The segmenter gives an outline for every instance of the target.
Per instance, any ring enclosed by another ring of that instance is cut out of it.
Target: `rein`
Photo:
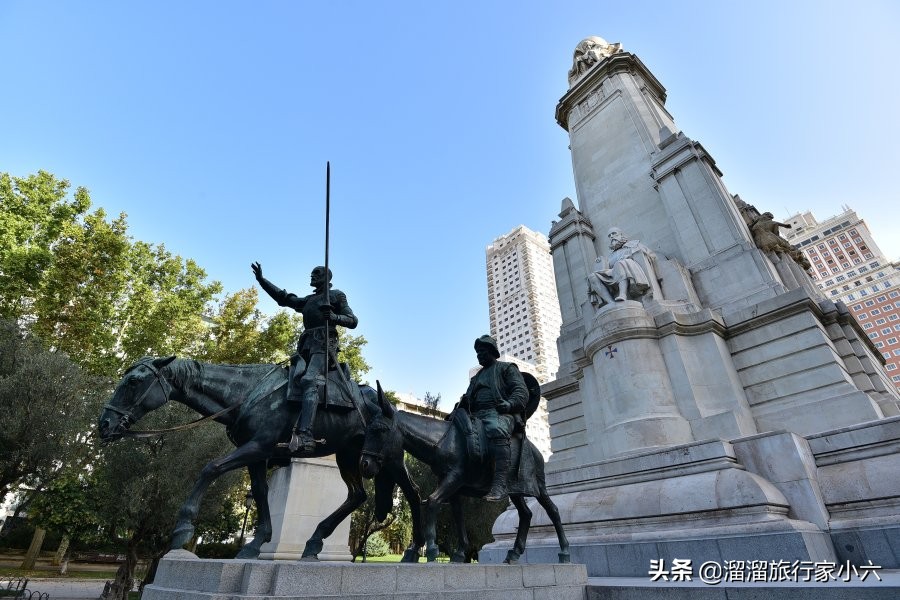
[[[154,430],[143,430],[137,431],[127,430],[122,433],[123,437],[130,437],[139,439],[159,436],[176,431],[181,431],[191,429],[201,425],[207,421],[212,420],[229,412],[241,406],[244,400],[232,406],[211,415],[197,419],[188,423],[169,428]]]
[[[127,429],[122,433],[122,437],[129,437],[139,439],[161,436],[168,433],[192,429],[226,414],[240,407],[246,398],[242,398],[239,402],[218,412],[175,427],[153,430],[144,430],[134,431]],[[158,369],[152,365],[146,364],[153,374],[163,391],[167,403],[169,399],[169,394],[163,385],[163,379]],[[127,425],[132,419],[131,413],[110,405],[106,403],[105,408],[122,415],[122,419]],[[260,382],[264,381],[271,374],[288,361],[282,361],[277,363],[264,375],[260,378]],[[142,394],[134,406],[138,406],[149,391],[151,385]]]

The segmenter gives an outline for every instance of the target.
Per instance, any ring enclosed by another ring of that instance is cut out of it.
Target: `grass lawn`
[[[371,556],[367,558],[366,562],[377,563],[399,563],[402,557],[402,554],[386,554],[388,555],[377,557]],[[449,557],[441,555],[437,557],[437,562],[449,562]],[[361,557],[357,557],[356,563],[361,563]],[[420,562],[424,562],[424,557],[420,558]]]

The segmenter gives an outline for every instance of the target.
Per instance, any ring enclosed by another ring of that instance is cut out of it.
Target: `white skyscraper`
[[[555,378],[560,363],[556,344],[561,325],[561,316],[551,255],[547,237],[520,225],[507,234],[499,237],[486,248],[486,261],[491,335],[497,340],[502,360],[516,362],[521,369],[529,371],[542,383]],[[528,435],[546,457],[550,455],[550,441],[545,400],[529,420]]]

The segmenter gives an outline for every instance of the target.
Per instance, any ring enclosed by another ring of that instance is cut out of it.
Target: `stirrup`
[[[296,430],[292,432],[291,438],[287,445],[289,451],[293,453],[302,448],[304,453],[313,453],[316,449],[316,444],[320,442],[324,443],[324,440],[316,440],[309,431],[298,431]]]

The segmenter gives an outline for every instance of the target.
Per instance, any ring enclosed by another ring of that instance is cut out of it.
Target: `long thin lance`
[[[325,220],[325,272],[324,276],[326,280],[325,285],[325,305],[330,307],[329,248],[330,216],[330,161],[326,161],[326,197]],[[331,356],[330,345],[330,321],[326,318],[325,327],[325,352],[324,381],[323,390],[326,404],[328,400],[328,374],[330,367]]]

